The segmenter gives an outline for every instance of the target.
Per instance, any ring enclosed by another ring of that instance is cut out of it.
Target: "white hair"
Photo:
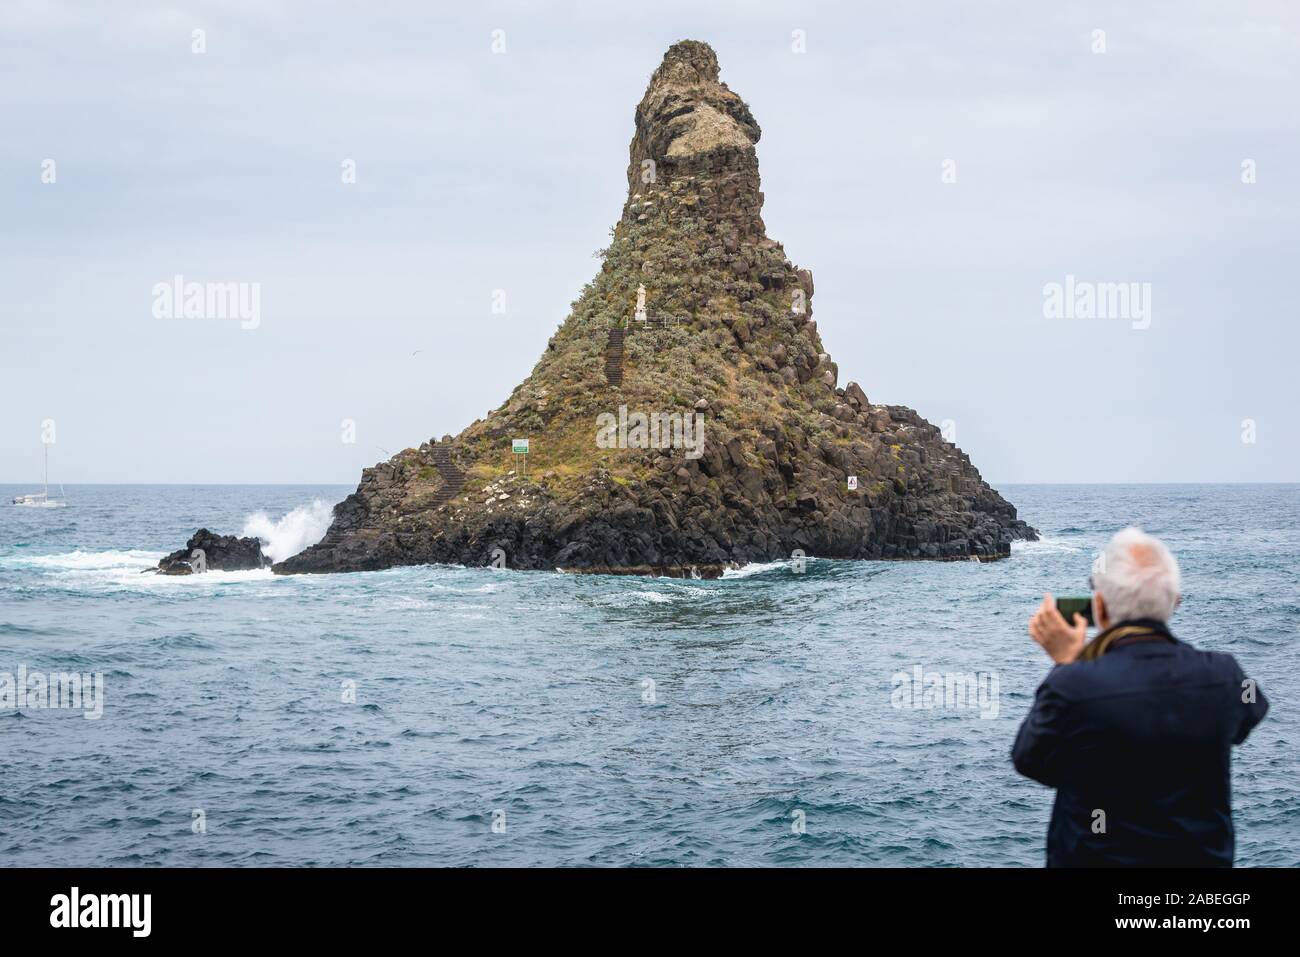
[[[1167,622],[1177,605],[1181,589],[1181,574],[1177,561],[1163,542],[1135,527],[1127,527],[1113,536],[1093,566],[1093,587],[1103,597],[1110,620],[1115,623],[1142,618]]]

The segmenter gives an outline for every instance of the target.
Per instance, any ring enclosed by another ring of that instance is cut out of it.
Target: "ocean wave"
[[[383,603],[385,607],[395,610],[407,610],[420,611],[435,610],[441,612],[479,612],[488,610],[490,606],[483,604],[472,604],[452,602],[444,600],[432,600],[406,596],[401,596],[394,600]]]
[[[5,565],[72,571],[83,570],[88,571],[133,568],[139,569],[155,565],[166,553],[137,550],[84,551],[79,549],[72,552],[38,556],[13,556],[3,559]]]
[[[775,571],[786,571],[792,569],[795,559],[788,559],[771,562],[756,562],[747,564],[739,568],[729,568],[723,570],[722,579],[737,579],[760,575]],[[802,561],[809,564],[817,560],[811,557],[805,557]]]
[[[135,577],[119,577],[111,579],[116,583],[138,585],[149,587],[163,587],[171,585],[192,586],[212,585],[226,583],[267,581],[279,579],[268,567],[263,569],[233,570],[229,571],[210,569],[201,574],[183,575],[155,575],[139,574]]]
[[[610,596],[615,599],[611,604],[622,604],[616,599],[625,599],[627,604],[665,604],[680,600],[679,596],[648,590],[637,590],[622,596]]]
[[[278,520],[270,518],[265,511],[258,511],[248,517],[240,534],[244,537],[256,537],[261,541],[264,554],[274,562],[280,562],[301,552],[322,540],[332,521],[334,507],[320,499],[314,499],[310,505],[296,507]]]
[[[95,551],[76,550],[71,552],[39,556],[8,557],[0,560],[2,565],[44,572],[55,581],[148,588],[208,585],[249,581],[269,580],[275,577],[269,568],[240,571],[224,571],[212,569],[201,575],[160,575],[148,574],[166,553],[141,550],[117,550]]]
[[[615,608],[625,608],[650,605],[657,605],[699,601],[705,593],[697,589],[678,587],[677,589],[664,591],[640,589],[596,597],[591,603],[596,606]]]
[[[1015,541],[1010,544],[1013,552],[1021,551],[1031,554],[1054,553],[1081,553],[1088,550],[1081,546],[1060,538],[1041,538],[1037,541]]]

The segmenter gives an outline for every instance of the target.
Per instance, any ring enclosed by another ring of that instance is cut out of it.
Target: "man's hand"
[[[1057,609],[1052,595],[1048,593],[1039,607],[1029,620],[1028,629],[1030,635],[1058,665],[1074,662],[1087,640],[1087,623],[1081,614],[1074,613],[1074,625],[1068,624]]]

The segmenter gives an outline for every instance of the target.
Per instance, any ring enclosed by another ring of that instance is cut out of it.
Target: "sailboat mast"
[[[44,490],[46,499],[48,499],[48,453],[49,445],[45,443],[44,448]]]

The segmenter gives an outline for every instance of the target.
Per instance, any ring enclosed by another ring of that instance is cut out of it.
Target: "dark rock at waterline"
[[[335,507],[333,523],[321,542],[274,566],[275,573],[340,572],[429,563],[608,573],[705,575],[729,566],[792,557],[949,560],[1005,558],[1013,541],[1038,537],[954,444],[911,408],[874,403],[856,382],[839,389],[839,373],[812,318],[813,278],[766,235],[755,144],[762,133],[747,105],[720,80],[716,55],[706,44],[685,40],[668,50],[635,112],[626,201],[597,274],[543,348],[537,365],[504,404],[457,435],[426,442],[363,471],[357,490]],[[598,423],[622,409],[705,421],[701,442],[665,448],[598,440]],[[527,463],[512,452],[514,438],[530,438]]]
[[[271,560],[262,553],[260,540],[255,537],[239,537],[231,535],[218,535],[205,528],[199,530],[190,538],[185,547],[161,559],[155,572],[166,575],[189,575],[200,571],[201,567],[209,571],[217,570],[224,571],[253,570],[272,566]],[[202,561],[195,552],[202,552]]]

